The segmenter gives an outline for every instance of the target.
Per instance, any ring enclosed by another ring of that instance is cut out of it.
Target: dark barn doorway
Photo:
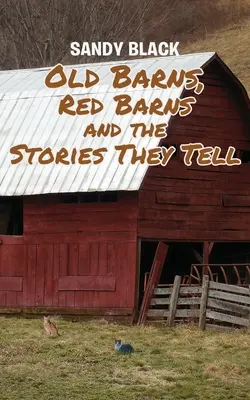
[[[244,285],[250,283],[249,273],[244,264],[250,264],[250,242],[221,242],[219,243],[213,243],[212,250],[209,257],[209,263],[214,279],[219,282],[237,285]],[[174,281],[175,275],[179,275],[183,277],[191,275],[191,265],[197,265],[202,275],[203,253],[203,242],[163,242],[170,246],[165,260],[159,284],[162,285],[172,285]],[[158,241],[141,241],[139,287],[139,302],[138,306],[140,307],[143,297],[145,286],[152,266],[158,243]],[[224,274],[221,267],[222,265],[225,273]],[[197,284],[197,280],[193,282]]]
[[[160,284],[164,284],[169,285],[173,284],[175,275],[179,275],[184,276],[190,272],[191,264],[198,263],[202,260],[196,257],[202,257],[203,243],[183,242],[163,242],[170,246],[165,260],[160,280]],[[140,272],[139,287],[139,308],[143,298],[144,291],[148,276],[150,272],[158,243],[158,241],[142,241],[141,244]]]

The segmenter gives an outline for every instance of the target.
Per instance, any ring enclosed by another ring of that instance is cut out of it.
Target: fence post
[[[248,328],[250,331],[250,310],[249,313],[249,317],[248,320],[249,318]],[[249,290],[249,297],[250,295],[250,285],[248,286]]]
[[[206,322],[206,313],[208,296],[209,284],[209,277],[206,275],[204,275],[202,285],[202,291],[200,307],[199,326],[199,327],[201,330],[205,330]]]
[[[173,290],[170,298],[169,315],[167,322],[167,326],[171,327],[173,324],[176,312],[177,305],[180,287],[181,281],[181,276],[176,275],[174,281]]]

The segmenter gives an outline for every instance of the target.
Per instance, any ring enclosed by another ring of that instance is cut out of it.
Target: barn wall
[[[72,309],[84,309],[93,308],[100,314],[105,313],[108,309],[115,314],[132,313],[135,303],[136,261],[137,251],[137,199],[134,193],[120,194],[120,200],[116,203],[59,204],[57,197],[33,197],[24,201],[24,229],[23,244],[1,244],[0,249],[1,253],[0,274],[0,307],[26,307]],[[22,285],[22,291],[4,290],[4,279],[9,276],[21,277],[21,283],[12,281],[12,285]]]
[[[185,166],[183,159],[184,154],[180,151],[178,156],[172,158],[166,167],[158,166],[150,168],[139,194],[139,210],[138,235],[142,238],[153,238],[174,240],[215,241],[225,241],[250,240],[250,163],[232,167],[199,167],[195,162],[189,167]],[[186,118],[174,117],[168,131],[168,137],[163,140],[162,144],[167,145],[199,142],[207,146],[220,146],[225,154],[229,146],[233,146],[239,150],[250,150],[250,134],[247,119],[246,105],[242,103],[237,89],[225,80],[225,74],[214,63],[208,67],[202,80],[206,86],[203,93],[197,97],[197,102],[193,107],[193,112]]]

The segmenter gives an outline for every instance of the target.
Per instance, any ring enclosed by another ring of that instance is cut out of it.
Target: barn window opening
[[[243,150],[239,152],[241,153],[240,154],[239,158],[240,158],[242,163],[245,164],[246,164],[250,163],[250,150]]]
[[[13,198],[6,197],[2,197],[0,200],[0,234],[5,235],[23,235],[23,199],[19,197],[11,197]]]
[[[71,195],[71,194],[62,195],[61,198],[61,202],[64,203],[73,203],[77,204],[82,203],[101,203],[106,202],[104,203],[111,202],[117,202],[118,200],[117,192],[101,192],[103,193],[95,192],[91,192],[87,193],[83,193],[75,194]]]

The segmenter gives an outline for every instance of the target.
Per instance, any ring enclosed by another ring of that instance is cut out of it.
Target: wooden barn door
[[[146,287],[144,294],[138,320],[138,324],[143,324],[145,321],[148,309],[149,308],[154,289],[158,284],[160,280],[162,270],[166,257],[169,248],[170,247],[162,242],[159,242],[153,262],[152,266]]]

